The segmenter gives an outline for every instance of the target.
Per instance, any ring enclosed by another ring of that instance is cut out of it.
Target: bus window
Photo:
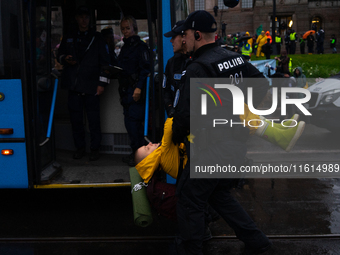
[[[189,15],[190,11],[190,4],[188,0],[175,0],[174,2],[174,6],[175,16],[176,22],[180,20],[183,20]]]

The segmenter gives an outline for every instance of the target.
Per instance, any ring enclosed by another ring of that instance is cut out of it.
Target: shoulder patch
[[[181,80],[182,74],[174,74],[174,79],[177,80]]]
[[[231,57],[220,60],[213,63],[212,64],[216,71],[220,74],[231,71],[232,70],[246,65],[246,63],[244,59],[240,56],[238,57]]]

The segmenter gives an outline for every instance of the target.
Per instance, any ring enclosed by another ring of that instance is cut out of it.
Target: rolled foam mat
[[[134,167],[129,169],[130,174],[131,186],[132,199],[133,207],[134,223],[138,226],[142,227],[146,227],[150,225],[153,221],[150,204],[148,199],[147,196],[146,187],[136,168],[135,169]]]

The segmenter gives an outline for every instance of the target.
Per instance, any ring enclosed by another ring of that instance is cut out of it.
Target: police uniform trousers
[[[70,114],[70,118],[72,126],[72,131],[75,145],[77,149],[85,148],[86,144],[85,141],[84,118],[84,107],[87,116],[89,127],[91,140],[90,145],[91,150],[98,150],[100,146],[101,140],[100,115],[100,101],[99,96],[81,93],[73,91],[69,91],[68,106]]]
[[[281,52],[281,44],[280,43],[276,43],[277,51],[278,56]]]
[[[178,195],[177,210],[177,215],[179,230],[179,235],[175,241],[178,254],[185,254],[202,255],[203,238],[205,227],[205,208],[208,203],[228,224],[234,230],[237,237],[245,243],[246,247],[253,249],[259,248],[269,244],[268,238],[257,227],[254,222],[238,202],[232,197],[230,191],[236,179],[190,179],[190,166],[194,161],[189,160],[184,169],[178,181],[176,194]],[[242,156],[246,152],[238,149],[233,145],[234,151],[226,158],[225,165],[236,163],[234,159],[234,156],[239,157],[236,161],[241,161]],[[210,154],[209,150],[205,150],[201,153]],[[197,162],[195,159],[195,165],[200,165],[199,158]],[[221,146],[228,145],[222,142]]]
[[[130,87],[127,92],[128,92],[126,96],[123,96],[122,103],[123,107],[124,121],[125,127],[128,133],[130,140],[130,145],[133,153],[137,150],[137,149],[145,144],[144,137],[144,128],[143,124],[145,111],[145,102],[141,99],[137,102],[134,101],[132,97],[133,93],[133,89],[134,88]]]
[[[296,48],[296,42],[294,41],[290,41],[290,49],[289,53],[291,54],[295,54]]]
[[[323,44],[325,43],[321,42],[317,42],[317,53],[319,54],[323,54],[324,52],[324,45]]]
[[[305,44],[300,44],[300,54],[305,54]]]

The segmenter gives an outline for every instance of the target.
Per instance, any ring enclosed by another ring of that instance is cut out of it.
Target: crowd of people
[[[315,53],[320,54],[324,54],[325,32],[321,27],[317,32],[315,25],[314,28],[316,30],[311,30],[305,33],[301,33],[299,38],[294,30],[295,29],[288,29],[282,36],[278,31],[273,37],[269,31],[262,31],[257,36],[256,32],[253,36],[249,36],[249,32],[239,32],[232,34],[226,34],[225,29],[226,24],[223,21],[222,26],[222,35],[217,35],[219,45],[224,45],[229,48],[246,56],[248,56],[248,52],[243,54],[244,50],[242,47],[245,41],[251,46],[251,52],[257,56],[255,57],[265,56],[268,60],[273,53],[273,47],[276,47],[276,53],[279,55],[283,46],[289,55],[294,55],[298,46],[300,50],[300,54],[304,54],[306,53],[311,54]],[[333,33],[330,40],[330,47],[333,53],[337,53],[336,46],[337,39]],[[307,52],[305,49],[307,44]]]

